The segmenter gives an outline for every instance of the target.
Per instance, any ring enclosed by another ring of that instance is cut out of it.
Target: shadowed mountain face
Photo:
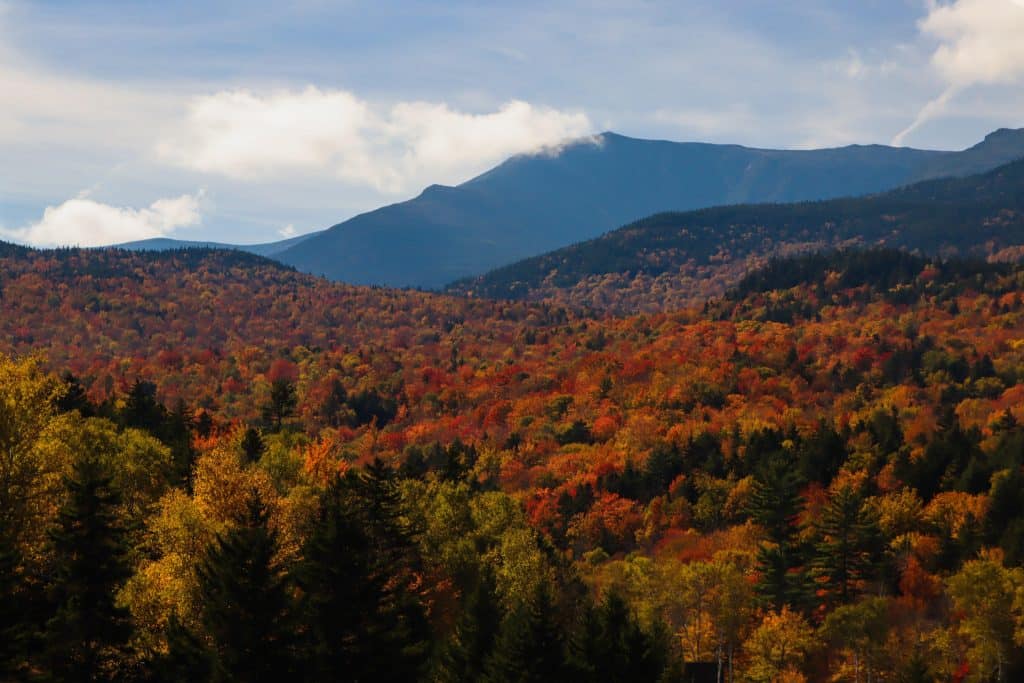
[[[923,179],[980,172],[1024,156],[1024,131],[999,130],[963,152],[926,151],[874,145],[803,151],[765,150],[737,146],[643,140],[607,133],[541,153],[517,156],[457,187],[433,185],[416,198],[365,213],[296,242],[240,248],[276,258],[303,271],[351,283],[438,288],[450,282],[599,235],[642,216],[728,204],[812,200],[874,193]]]
[[[696,304],[710,296],[718,295],[767,258],[790,253],[853,246],[883,246],[945,256],[956,255],[1017,261],[1024,252],[1024,159],[979,175],[931,180],[870,196],[788,204],[732,205],[680,213],[656,214],[596,238],[505,266],[482,276],[453,283],[451,291],[495,298],[548,299],[620,312],[670,309]]]

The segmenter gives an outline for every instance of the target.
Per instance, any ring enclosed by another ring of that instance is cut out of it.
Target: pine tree
[[[203,641],[182,624],[175,613],[171,615],[165,633],[167,644],[167,652],[160,655],[152,662],[152,680],[157,683],[176,683],[182,681],[209,681],[213,674],[212,654]]]
[[[297,406],[297,397],[295,385],[291,381],[284,379],[273,380],[269,400],[263,408],[263,420],[274,431],[280,431],[285,419],[293,415]]]
[[[322,496],[319,521],[303,548],[302,558],[292,573],[301,592],[300,611],[305,628],[302,649],[306,680],[401,681],[415,679],[422,673],[429,647],[429,624],[416,585],[422,568],[410,530],[403,524],[397,488],[387,467],[375,462],[366,473],[350,472],[332,482]]]
[[[758,554],[758,566],[761,577],[758,586],[758,591],[769,605],[777,610],[787,605],[798,606],[804,601],[808,593],[806,577],[801,568],[803,564],[803,553],[797,538],[797,520],[804,507],[804,501],[799,491],[801,482],[783,453],[776,453],[766,459],[755,478],[748,509],[752,519],[764,529],[769,542],[762,545]]]
[[[212,645],[215,663],[214,680],[231,681],[279,681],[289,674],[290,656],[289,598],[284,577],[275,560],[278,548],[276,535],[268,526],[268,514],[257,493],[253,491],[248,508],[247,517],[212,544],[198,570],[199,593],[202,606],[201,622]]]
[[[493,650],[500,629],[503,613],[496,592],[495,578],[491,570],[485,566],[473,590],[463,600],[462,611],[453,633],[443,648],[435,678],[442,683],[454,683],[480,680],[484,673],[484,665]]]
[[[262,456],[265,450],[265,445],[259,430],[254,427],[248,427],[244,434],[240,445],[243,453],[249,462],[257,462]]]
[[[66,479],[67,501],[59,511],[56,525],[50,535],[55,566],[53,578],[48,591],[54,609],[53,616],[47,621],[43,637],[45,668],[53,679],[64,681],[90,681],[115,679],[118,668],[124,664],[132,629],[128,611],[116,605],[115,593],[131,573],[127,564],[123,529],[116,514],[120,499],[100,461],[92,457],[85,457],[75,463],[72,476]]]
[[[850,484],[841,487],[832,494],[825,507],[818,528],[821,539],[817,545],[813,573],[838,603],[846,604],[857,594],[863,582],[872,578],[879,549],[879,533],[874,518],[865,507],[863,495]]]
[[[616,591],[608,591],[600,605],[585,609],[579,633],[574,643],[573,656],[577,680],[603,682],[658,681],[666,665],[667,655],[663,642],[654,634],[647,633],[631,614],[628,605]]]
[[[541,585],[531,599],[518,606],[504,620],[493,651],[486,664],[484,680],[490,683],[535,683],[572,680],[572,672],[567,659],[563,627],[558,622],[555,608],[548,587]]]

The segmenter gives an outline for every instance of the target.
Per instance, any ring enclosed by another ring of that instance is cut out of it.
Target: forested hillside
[[[582,305],[623,313],[640,310],[671,310],[700,304],[709,297],[721,295],[751,269],[764,264],[769,257],[847,246],[882,246],[912,250],[934,255],[1014,260],[1020,257],[1024,238],[1024,160],[975,177],[929,181],[871,197],[793,204],[728,206],[693,212],[660,214],[635,222],[601,237],[501,268],[481,277],[454,283],[448,291],[487,297],[534,300],[548,299],[563,304]]]
[[[331,284],[240,252],[32,251],[5,247],[0,256],[0,470],[0,590],[4,677],[167,680],[524,680],[680,681],[702,672],[713,680],[1013,680],[1024,672],[1024,425],[1024,270],[1015,265],[945,261],[888,251],[843,253],[774,262],[705,309],[600,320],[545,305],[485,301]]]

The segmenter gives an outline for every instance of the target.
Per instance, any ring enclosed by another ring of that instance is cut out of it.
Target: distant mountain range
[[[190,249],[194,248],[207,249],[236,250],[243,251],[266,257],[273,257],[287,249],[317,234],[318,233],[310,233],[279,241],[259,244],[241,245],[213,242],[177,240],[166,238],[156,238],[115,245],[115,247],[136,251],[162,251],[185,248]]]
[[[300,270],[349,283],[434,288],[525,258],[595,237],[632,220],[656,213],[730,204],[803,201],[874,193],[925,179],[979,173],[1024,156],[1024,130],[1000,130],[988,135],[982,143],[960,152],[930,151],[874,145],[817,150],[768,150],[729,145],[642,140],[610,133],[571,142],[557,149],[513,157],[493,169],[456,187],[432,185],[416,198],[359,215],[323,231],[284,242],[236,248],[274,257]],[[172,248],[189,244],[164,240],[121,245],[133,249]]]
[[[733,205],[681,213],[659,213],[593,239],[512,264],[449,286],[451,292],[485,297],[535,300],[546,299],[623,313],[639,310],[667,310],[697,304],[737,283],[747,272],[774,256],[847,247],[888,247],[941,256],[963,256],[1011,261],[1024,257],[1024,159],[975,176],[931,180],[870,196],[788,204]]]

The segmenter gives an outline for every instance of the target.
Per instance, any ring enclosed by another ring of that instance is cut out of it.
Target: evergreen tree
[[[126,396],[125,405],[120,414],[120,421],[123,426],[141,429],[154,434],[160,434],[166,415],[166,410],[156,399],[157,390],[156,385],[151,382],[140,380],[136,380]]]
[[[600,605],[585,610],[580,630],[575,642],[573,656],[577,679],[583,681],[608,682],[658,681],[666,665],[667,657],[665,645],[657,635],[647,633],[634,618],[622,597],[616,591],[608,591]]]
[[[285,420],[293,415],[297,406],[297,395],[295,386],[291,381],[284,379],[273,380],[269,399],[263,408],[263,421],[275,431],[280,431]]]
[[[804,507],[804,501],[799,492],[801,481],[783,452],[778,452],[766,458],[756,475],[748,509],[752,519],[764,529],[768,542],[762,545],[758,553],[758,566],[761,577],[757,588],[764,600],[776,610],[785,606],[799,606],[807,596],[808,588],[805,574],[801,569],[804,561],[802,549],[797,538],[797,520]]]
[[[182,624],[175,613],[171,615],[165,633],[167,644],[167,652],[155,658],[152,664],[152,680],[158,683],[177,683],[181,681],[209,681],[213,675],[212,654],[203,641]]]
[[[72,476],[66,479],[67,500],[58,513],[57,523],[50,535],[55,566],[49,592],[54,615],[46,622],[43,638],[45,668],[55,681],[97,681],[117,678],[127,659],[128,643],[132,632],[129,612],[115,604],[115,593],[131,573],[126,561],[124,531],[116,514],[120,499],[100,461],[93,457],[85,457],[75,463]]]
[[[872,578],[880,550],[879,531],[873,515],[865,508],[863,495],[851,485],[844,485],[833,493],[825,506],[818,529],[821,539],[817,544],[813,573],[835,600],[843,604],[847,603],[857,594],[863,582]]]
[[[266,448],[259,430],[253,427],[250,427],[246,429],[241,442],[241,449],[248,462],[257,462],[262,456]]]
[[[495,578],[491,570],[485,566],[473,590],[463,600],[462,610],[453,634],[443,648],[435,678],[442,683],[456,683],[480,680],[484,673],[484,665],[493,650],[500,628],[503,614],[496,592]]]
[[[305,628],[302,648],[307,680],[397,681],[414,680],[423,672],[429,648],[429,626],[417,586],[422,567],[410,529],[404,524],[398,488],[389,469],[377,461],[363,473],[350,472],[331,483],[321,498],[320,519],[303,548],[302,557],[293,574],[301,592],[300,610]]]
[[[486,664],[484,680],[490,683],[536,683],[572,680],[572,672],[567,659],[563,627],[558,622],[555,606],[548,588],[542,584],[531,599],[518,606],[504,620],[493,651]]]
[[[214,542],[198,569],[199,596],[202,606],[201,621],[212,646],[214,658],[214,681],[280,681],[289,674],[290,646],[289,600],[284,577],[275,560],[278,548],[276,535],[268,526],[268,514],[257,493],[253,490],[245,519]]]

